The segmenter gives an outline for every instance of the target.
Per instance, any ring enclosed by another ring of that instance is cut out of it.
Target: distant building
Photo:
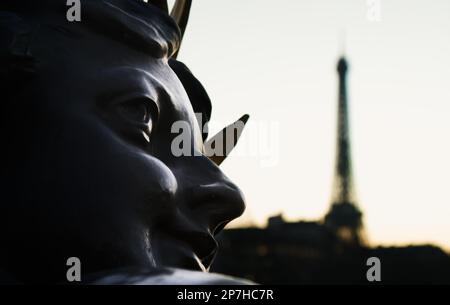
[[[330,210],[325,217],[325,225],[335,232],[343,241],[352,244],[361,244],[364,240],[363,233],[362,213],[358,207],[354,185],[352,163],[351,152],[349,108],[348,102],[346,78],[348,69],[348,65],[345,58],[341,58],[338,63],[337,70],[339,77],[338,116],[337,123],[336,156],[335,172],[332,197]]]
[[[268,228],[245,228],[224,230],[219,237],[221,248],[210,271],[223,273],[245,278],[264,284],[363,284],[367,283],[366,273],[368,269],[366,262],[369,257],[378,257],[381,262],[382,283],[389,284],[450,284],[450,256],[440,249],[431,245],[418,246],[385,248],[381,247],[371,248],[364,246],[352,246],[338,238],[330,229],[319,222],[286,222],[280,216],[271,219]]]

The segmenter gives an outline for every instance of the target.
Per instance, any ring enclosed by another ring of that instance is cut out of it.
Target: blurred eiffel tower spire
[[[331,202],[331,207],[325,218],[325,225],[332,229],[343,240],[351,244],[355,244],[359,245],[363,242],[362,225],[362,214],[358,207],[353,177],[350,138],[349,115],[346,80],[348,65],[345,57],[341,57],[338,62],[337,69],[339,81],[338,116],[336,158],[334,181]]]

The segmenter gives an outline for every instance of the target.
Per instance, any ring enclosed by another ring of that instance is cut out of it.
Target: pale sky
[[[381,0],[380,22],[369,21],[367,0],[236,0],[232,1],[196,0],[193,5],[190,22],[179,58],[187,64],[205,86],[213,102],[213,120],[225,125],[248,112],[255,127],[245,131],[238,148],[247,151],[250,146],[258,149],[246,157],[236,152],[222,166],[226,174],[241,187],[247,198],[247,210],[242,218],[234,222],[234,227],[251,224],[264,225],[268,216],[282,212],[288,220],[320,219],[329,208],[334,165],[337,97],[336,61],[342,52],[345,31],[345,52],[350,65],[349,76],[349,90],[353,159],[359,205],[365,214],[366,229],[371,243],[384,245],[433,242],[450,250],[450,0]],[[213,132],[220,128],[213,122]]]

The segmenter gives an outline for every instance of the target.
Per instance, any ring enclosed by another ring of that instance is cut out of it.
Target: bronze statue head
[[[211,106],[205,90],[185,66],[173,58],[179,48],[183,31],[169,15],[155,6],[138,0],[87,0],[82,2],[82,22],[69,23],[66,19],[66,1],[48,0],[5,1],[0,3],[0,55],[2,160],[0,218],[0,269],[20,281],[63,281],[67,270],[66,261],[68,257],[80,257],[85,274],[126,267],[149,268],[164,266],[198,270],[208,269],[218,245],[213,237],[230,221],[239,216],[244,211],[244,200],[240,191],[203,152],[206,136],[194,113],[201,112],[204,122],[210,118]],[[175,157],[171,151],[171,143],[176,135],[170,131],[175,121],[186,121],[192,132],[192,148],[198,155]]]

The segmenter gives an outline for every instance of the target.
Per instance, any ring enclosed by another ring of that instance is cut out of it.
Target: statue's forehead
[[[125,94],[133,92],[147,96],[155,101],[164,100],[170,100],[170,104],[175,108],[179,108],[189,103],[189,99],[181,83],[169,66],[160,60],[150,60],[144,65],[112,65],[104,67],[98,72],[93,74],[93,80],[97,83],[98,87],[102,91],[108,92],[112,95]]]

